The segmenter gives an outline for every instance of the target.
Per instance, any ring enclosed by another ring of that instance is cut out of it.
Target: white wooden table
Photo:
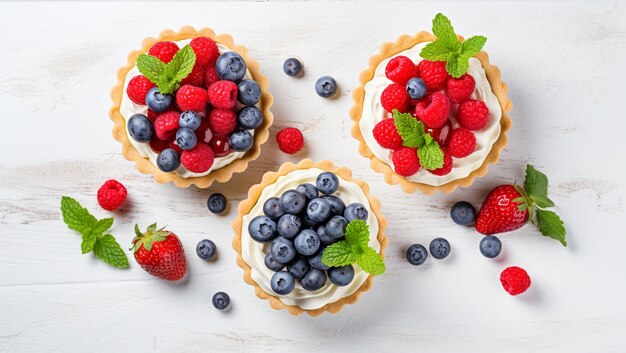
[[[624,95],[626,91],[626,6],[618,2],[560,3],[448,2],[435,4],[291,3],[200,4],[138,3],[0,4],[0,97],[2,117],[0,185],[0,352],[286,352],[381,352],[624,352],[626,348],[626,236],[624,229],[626,190]],[[498,165],[470,188],[447,195],[404,194],[399,187],[386,185],[356,150],[348,115],[359,74],[381,43],[430,27],[430,20],[438,10],[448,14],[460,34],[485,34],[489,39],[485,48],[509,85],[514,108],[510,142]],[[272,138],[264,147],[262,157],[229,183],[203,190],[156,184],[150,176],[141,175],[120,155],[120,146],[111,136],[109,91],[115,82],[115,73],[144,37],[189,24],[232,34],[260,63],[275,98]],[[356,305],[346,306],[340,314],[310,318],[273,310],[244,283],[231,246],[231,226],[237,204],[265,171],[305,157],[332,160],[368,182],[389,220],[388,270]],[[113,269],[89,255],[80,256],[80,238],[60,221],[60,196],[72,195],[100,217],[109,215],[97,206],[95,191],[108,177],[122,181],[131,194],[125,211],[116,213],[113,233],[126,247],[133,235],[132,227],[157,221],[178,232],[188,252],[189,281],[174,285],[151,278],[133,262],[127,271]],[[465,198],[477,205],[494,185],[522,180],[525,163],[534,163],[550,177],[550,193],[567,225],[570,246],[565,248],[529,227],[501,237],[505,252],[496,262],[482,257],[478,250],[479,237],[472,229],[455,226],[447,216],[451,203]],[[445,236],[453,245],[452,257],[413,268],[404,259],[404,249],[413,242],[427,243],[436,236]],[[523,296],[511,297],[503,291],[498,279],[500,271],[511,264],[527,268],[534,285]],[[306,136],[307,148],[295,157],[279,153],[273,135],[284,126],[298,126]],[[325,73],[334,76],[341,87],[341,98],[327,101],[314,95],[314,80]],[[218,262],[205,263],[194,255],[195,242],[207,236],[219,245]],[[218,190],[230,199],[230,212],[224,216],[210,215],[205,204],[207,196]],[[298,80],[281,73],[284,58],[301,57],[307,74]],[[213,309],[209,298],[220,289],[232,297],[232,310],[226,314]]]

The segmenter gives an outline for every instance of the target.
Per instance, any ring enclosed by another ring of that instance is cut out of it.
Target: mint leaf
[[[465,40],[461,45],[461,53],[469,59],[478,53],[486,43],[487,39],[486,37],[478,35],[479,36],[473,36]]]
[[[446,70],[451,76],[455,78],[459,78],[467,72],[469,68],[469,58],[462,54],[454,53],[450,53],[446,61]]]
[[[97,238],[93,248],[95,255],[101,259],[106,263],[112,266],[119,268],[128,268],[129,266],[128,259],[124,251],[111,234],[107,234]]]
[[[88,210],[83,207],[74,199],[70,197],[63,196],[61,200],[61,209],[63,220],[68,226],[70,229],[75,230],[82,234],[84,234],[92,229],[92,228],[97,222],[96,218],[90,214]]]
[[[537,207],[544,208],[553,207],[554,205],[553,201],[546,197],[537,195],[530,195],[530,198]]]
[[[166,66],[166,74],[171,82],[180,82],[189,75],[193,69],[196,61],[196,57],[195,53],[190,45],[186,45],[178,51],[170,62]]]
[[[138,57],[136,65],[139,71],[154,84],[159,85],[161,76],[164,74],[166,65],[161,60],[156,57],[146,54],[142,54]]]
[[[361,247],[367,247],[369,242],[370,234],[369,227],[365,221],[361,220],[355,219],[348,224],[345,231],[345,238],[349,243],[353,245],[357,245]]]
[[[547,198],[548,191],[548,180],[547,176],[536,169],[531,165],[527,163],[526,170],[526,175],[524,183],[524,188],[528,195],[542,196]]]
[[[434,18],[432,22],[432,29],[433,33],[442,44],[449,51],[454,51],[456,44],[458,40],[453,27],[450,20],[446,16],[439,12]]]
[[[113,218],[105,218],[105,219],[98,220],[93,229],[93,233],[97,235],[100,235],[104,233],[111,228],[112,225],[114,220]]]
[[[544,235],[559,241],[563,246],[567,246],[566,237],[566,233],[564,225],[562,221],[558,215],[554,212],[546,210],[537,209],[536,211],[537,221],[540,232]]]
[[[431,139],[431,142],[423,146],[418,148],[417,152],[420,163],[425,169],[430,170],[434,170],[442,167],[444,162],[444,154],[439,145],[437,141]]]
[[[141,54],[137,60],[137,67],[141,73],[153,83],[158,86],[159,93],[164,94],[171,94],[180,86],[180,82],[192,71],[196,61],[196,55],[190,45],[186,45],[176,53],[171,61],[166,64],[161,61],[157,58],[153,56],[145,54]]]
[[[381,257],[373,248],[369,247],[363,249],[363,252],[356,257],[356,262],[364,271],[373,275],[379,275],[384,273],[386,269],[386,266]]]
[[[447,48],[446,44],[442,41],[436,40],[436,41],[429,43],[421,50],[420,55],[423,59],[434,61],[445,61],[450,53],[450,52]]]
[[[92,251],[97,238],[96,233],[95,233],[91,231],[88,231],[82,236],[81,249],[83,255]]]
[[[423,137],[425,129],[424,124],[408,113],[401,113],[397,110],[393,109],[394,124],[400,136],[402,137],[404,146],[413,148],[418,147],[424,144],[424,140]]]
[[[331,267],[338,267],[343,266],[354,263],[356,260],[357,256],[349,242],[345,240],[343,240],[336,243],[332,244],[325,248],[324,252],[321,259],[324,264]]]

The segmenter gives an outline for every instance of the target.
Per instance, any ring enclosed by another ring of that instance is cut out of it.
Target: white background
[[[623,226],[625,211],[625,152],[626,6],[618,2],[559,3],[515,2],[377,3],[313,3],[177,4],[139,3],[0,4],[0,99],[1,103],[0,174],[0,352],[211,352],[234,351],[363,352],[624,352],[626,348],[626,241]],[[357,152],[357,143],[350,135],[351,92],[358,84],[358,76],[381,43],[425,29],[439,10],[450,16],[459,34],[483,34],[489,38],[485,48],[502,71],[514,105],[510,142],[498,165],[470,188],[447,195],[404,194],[399,187],[386,185]],[[143,38],[187,24],[232,34],[238,44],[246,45],[272,83],[275,122],[261,158],[229,182],[203,191],[156,184],[150,176],[141,175],[120,155],[120,146],[111,136],[109,91],[129,51],[138,48]],[[303,158],[330,159],[368,181],[389,222],[388,270],[357,303],[337,314],[311,318],[272,310],[242,279],[242,270],[235,265],[231,226],[237,204],[264,172]],[[61,222],[59,205],[62,194],[75,197],[99,217],[111,216],[97,206],[95,191],[108,177],[124,182],[130,193],[129,204],[115,215],[113,234],[127,247],[135,222],[144,227],[156,220],[181,236],[188,253],[189,281],[171,285],[151,277],[132,261],[131,270],[116,270],[80,251],[80,237]],[[569,248],[542,236],[530,226],[502,237],[504,253],[497,261],[483,258],[478,251],[479,235],[471,229],[454,225],[448,216],[451,203],[465,198],[478,206],[492,186],[522,180],[525,163],[533,163],[550,177],[550,194],[567,225]],[[417,242],[425,244],[438,235],[448,238],[453,246],[452,256],[442,262],[430,258],[425,266],[411,267],[403,257],[407,245]],[[528,292],[516,298],[505,293],[498,280],[500,271],[511,264],[526,268],[534,281]],[[306,137],[306,148],[295,157],[280,153],[273,139],[276,132],[285,125],[301,128]],[[314,81],[325,73],[334,76],[342,89],[340,99],[326,100],[314,95]],[[219,259],[214,263],[203,262],[193,253],[197,241],[206,237],[218,243]],[[218,190],[230,199],[230,212],[222,217],[209,214],[205,204],[207,196]],[[307,75],[297,80],[282,74],[282,61],[291,55],[302,58]],[[209,304],[214,291],[229,292],[233,310],[224,314]]]

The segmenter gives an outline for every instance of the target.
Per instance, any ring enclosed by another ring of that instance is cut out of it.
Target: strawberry
[[[175,281],[179,280],[185,276],[187,268],[186,259],[181,241],[175,234],[162,228],[157,230],[156,222],[148,227],[146,232],[141,233],[138,225],[135,225],[135,230],[136,236],[133,240],[133,248],[134,256],[138,264],[146,271],[153,276],[170,281]]]

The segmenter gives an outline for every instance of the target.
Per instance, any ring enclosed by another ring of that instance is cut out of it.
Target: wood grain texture
[[[623,352],[626,344],[626,262],[623,223],[625,218],[626,122],[623,115],[626,69],[626,6],[620,2],[487,2],[387,3],[155,3],[0,3],[0,98],[4,133],[0,143],[3,166],[0,176],[0,352],[250,352],[255,351],[294,352],[390,351],[453,352]],[[444,11],[462,34],[486,34],[489,57],[501,70],[514,106],[509,144],[487,176],[449,195],[405,194],[399,187],[387,185],[358,153],[348,114],[359,74],[382,43],[429,28],[434,13]],[[129,51],[164,29],[186,26],[210,27],[246,46],[270,81],[275,121],[260,158],[225,185],[216,184],[206,190],[159,185],[121,157],[119,144],[110,136],[109,91]],[[337,315],[295,316],[269,308],[241,278],[230,243],[237,204],[266,171],[303,158],[328,159],[352,169],[354,177],[367,181],[388,222],[389,247],[385,251],[388,270],[355,305],[347,306]],[[190,280],[172,285],[151,278],[136,265],[125,271],[111,268],[89,255],[80,255],[80,238],[60,221],[60,196],[72,195],[101,218],[110,214],[98,208],[94,192],[109,177],[122,181],[129,189],[129,203],[116,216],[112,232],[125,246],[132,240],[132,227],[158,221],[179,233],[189,256]],[[479,236],[470,228],[455,226],[448,218],[449,205],[462,198],[479,205],[486,192],[496,185],[522,179],[527,161],[549,174],[551,195],[567,225],[570,246],[566,249],[529,227],[501,237],[505,254],[495,261],[485,259],[478,253]],[[429,260],[423,267],[408,266],[403,251],[414,242],[427,243],[436,236],[445,236],[453,244],[452,256],[444,261]],[[510,264],[525,267],[534,279],[531,289],[521,297],[508,297],[497,281],[501,270]],[[308,143],[296,157],[280,153],[272,136],[285,125],[302,128]],[[329,101],[314,95],[314,81],[325,73],[334,76],[340,85],[340,97]],[[196,242],[208,237],[218,244],[218,261],[206,264],[193,254]],[[206,210],[206,197],[217,190],[230,199],[229,213],[217,217]],[[305,76],[296,80],[281,73],[283,60],[292,55],[304,60]],[[234,305],[226,314],[212,309],[209,298],[219,289],[229,293]]]

